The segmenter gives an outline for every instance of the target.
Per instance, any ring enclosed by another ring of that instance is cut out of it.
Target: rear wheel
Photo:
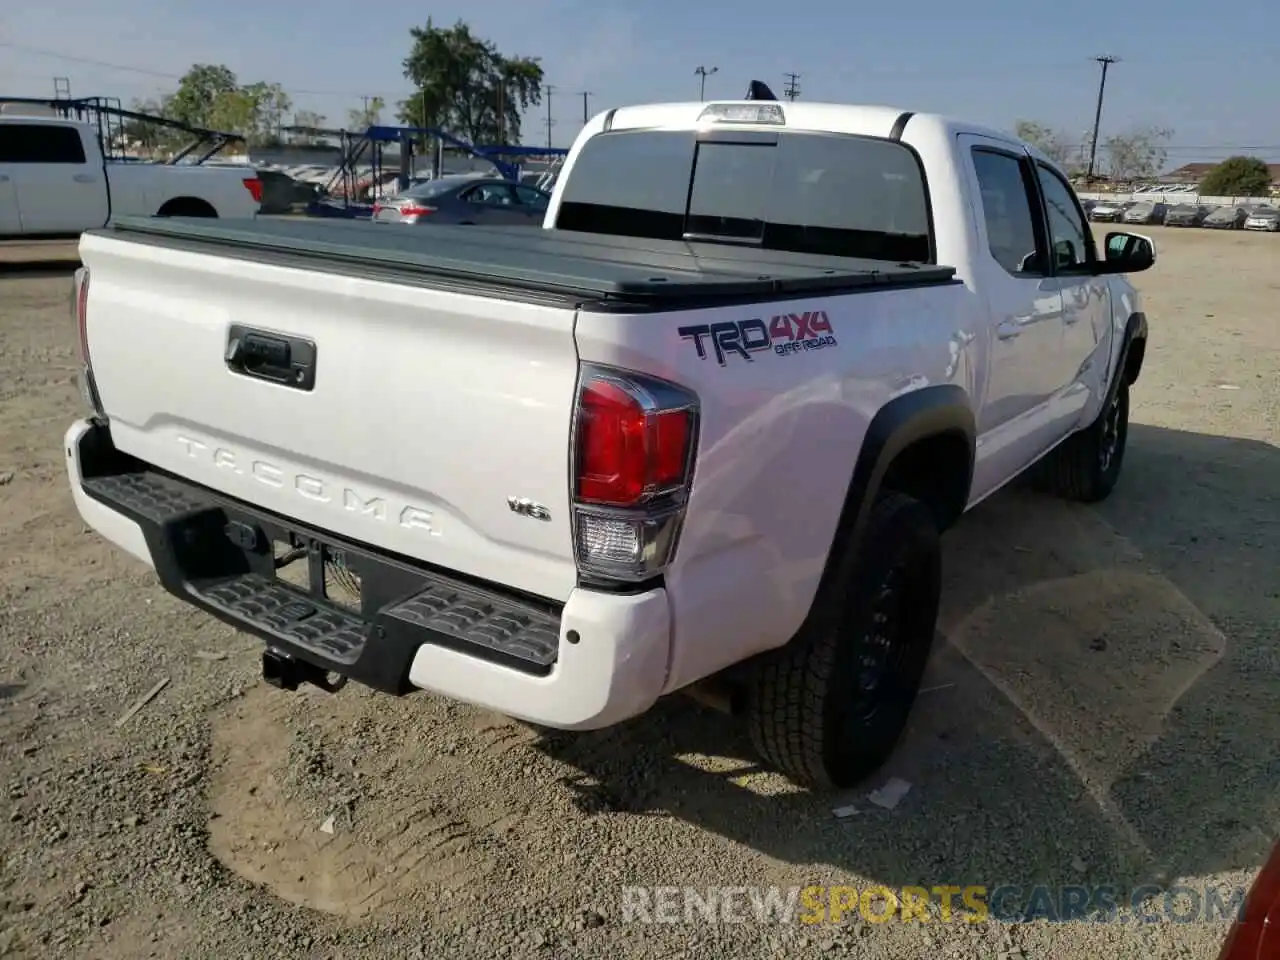
[[[764,761],[802,785],[819,788],[852,786],[878,768],[891,753],[902,732],[919,687],[935,631],[940,589],[939,534],[931,511],[916,499],[891,491],[875,502],[860,546],[842,556],[834,586],[817,601],[810,619],[788,646],[759,662],[748,679],[746,713],[753,744]]]
[[[1035,478],[1037,486],[1060,497],[1081,502],[1098,502],[1109,496],[1118,481],[1126,449],[1129,414],[1129,385],[1121,382],[1092,425],[1067,439],[1038,465]]]

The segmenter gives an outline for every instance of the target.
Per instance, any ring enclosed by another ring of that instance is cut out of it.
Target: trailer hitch
[[[319,667],[296,658],[276,648],[268,648],[263,652],[262,665],[263,679],[269,684],[283,690],[296,691],[301,684],[308,683],[330,693],[336,693],[346,685],[348,678],[332,674]]]

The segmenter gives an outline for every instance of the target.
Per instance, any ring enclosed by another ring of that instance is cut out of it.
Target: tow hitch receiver
[[[296,691],[301,684],[307,683],[331,693],[336,693],[346,684],[347,678],[339,676],[332,680],[330,674],[321,668],[290,656],[285,652],[272,648],[267,648],[263,653],[262,668],[263,679],[269,684],[283,690]]]

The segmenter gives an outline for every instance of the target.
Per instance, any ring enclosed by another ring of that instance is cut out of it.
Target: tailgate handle
[[[225,358],[228,368],[234,373],[268,381],[291,388],[309,391],[314,388],[317,346],[311,341],[278,333],[253,329],[239,325],[232,325],[229,332]]]

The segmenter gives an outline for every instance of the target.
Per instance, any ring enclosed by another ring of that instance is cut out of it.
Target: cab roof
[[[898,106],[750,100],[716,100],[704,102],[670,102],[620,107],[607,114],[606,129],[614,130],[648,128],[682,129],[698,125],[699,117],[710,107],[750,108],[771,105],[781,109],[784,119],[783,129],[882,137],[888,137],[902,116],[909,116],[911,128],[932,127],[931,132],[948,136],[961,133],[974,134],[1005,142],[1020,149],[1028,149],[1039,158],[1040,152],[1008,132],[933,113],[917,113]]]

